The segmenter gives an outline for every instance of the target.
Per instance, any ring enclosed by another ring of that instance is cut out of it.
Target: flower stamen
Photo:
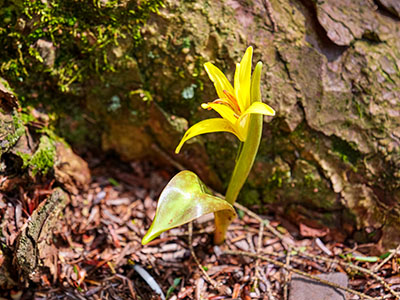
[[[226,90],[223,90],[223,92],[227,97],[227,102],[228,102],[230,107],[233,109],[236,114],[240,115],[241,113],[241,111],[239,106],[235,97]]]

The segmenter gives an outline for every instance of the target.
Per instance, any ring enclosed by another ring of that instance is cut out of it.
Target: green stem
[[[245,182],[246,181],[254,162],[259,146],[262,134],[263,116],[258,114],[252,114],[250,116],[249,133],[247,138],[243,145],[243,147],[238,160],[236,164],[226,193],[225,200],[233,205],[236,201],[239,193]]]
[[[263,119],[263,115],[259,114],[250,114],[248,133],[247,137],[243,144],[243,147],[239,151],[241,150],[229,183],[225,198],[226,201],[233,205],[236,201],[240,191],[246,181],[254,162],[259,147],[262,134]],[[224,243],[226,232],[231,222],[224,211],[215,213],[215,226],[214,243],[219,244]],[[256,66],[253,74],[251,90],[251,96],[252,102],[261,101],[260,86],[260,77],[262,64],[259,62]]]

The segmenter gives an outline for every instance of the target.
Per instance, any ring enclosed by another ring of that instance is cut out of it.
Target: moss
[[[44,135],[40,138],[39,145],[37,149],[33,155],[27,154],[20,152],[16,153],[23,159],[23,164],[22,168],[29,168],[34,176],[39,173],[44,175],[48,173],[52,169],[55,162],[56,148],[53,141],[48,137]]]
[[[88,2],[71,0],[63,1],[32,1],[5,1],[0,12],[0,40],[3,46],[1,52],[3,62],[0,69],[2,74],[13,83],[20,82],[24,85],[31,81],[29,77],[36,73],[55,80],[61,92],[68,92],[73,90],[73,83],[86,81],[95,74],[99,76],[103,73],[115,71],[115,64],[110,62],[110,46],[119,46],[120,41],[128,38],[132,40],[132,46],[138,45],[141,41],[140,29],[152,12],[156,12],[162,4],[161,0],[130,1],[123,5],[118,1],[92,1]],[[38,45],[38,40],[45,40],[51,42],[55,49],[46,49],[51,52],[57,50],[57,56],[54,62],[48,61],[49,57]]]
[[[6,138],[10,145],[10,146],[14,145],[23,134],[24,134],[25,130],[24,125],[23,127],[23,122],[19,115],[16,111],[14,111],[13,116],[13,121],[14,133],[7,136]]]
[[[163,0],[125,1],[92,1],[74,0],[58,1],[0,0],[0,37],[1,49],[0,76],[4,77],[14,88],[23,107],[30,105],[54,112],[58,116],[51,121],[59,123],[57,128],[61,128],[59,132],[69,140],[83,144],[89,140],[93,148],[100,144],[99,134],[90,134],[100,131],[102,127],[84,107],[88,103],[84,99],[93,87],[101,87],[97,94],[102,95],[106,89],[120,90],[121,83],[115,87],[114,74],[123,69],[130,69],[130,80],[138,81],[132,71],[132,64],[135,64],[137,51],[142,42],[141,29],[151,14],[156,13],[163,4]],[[116,98],[110,98],[98,104],[112,111],[118,108]],[[29,123],[32,117],[28,114],[22,114],[23,123]],[[14,141],[18,139],[19,131],[8,138]],[[128,98],[129,90],[124,95],[114,95],[121,98]],[[146,98],[151,99],[152,95],[146,92]]]
[[[0,156],[7,151],[16,144],[19,139],[25,132],[25,128],[18,112],[14,109],[12,116],[8,116],[0,112],[0,136],[2,137],[2,141],[0,143]]]
[[[351,165],[356,165],[358,161],[362,156],[362,154],[358,151],[349,143],[341,139],[336,137],[332,137],[332,150],[345,162],[353,164]]]
[[[257,206],[260,202],[260,195],[258,191],[254,189],[251,189],[246,187],[246,188],[243,189],[240,194],[239,199],[248,206],[254,205],[257,204]]]

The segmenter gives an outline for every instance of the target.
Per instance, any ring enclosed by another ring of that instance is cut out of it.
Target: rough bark
[[[64,208],[68,201],[68,195],[59,188],[54,190],[50,197],[40,204],[40,205],[33,213],[29,221],[24,226],[19,234],[14,252],[14,257],[13,262],[14,268],[17,267],[18,272],[31,280],[35,282],[39,282],[41,273],[39,268],[52,267],[51,273],[53,278],[57,278],[57,267],[55,262],[57,259],[57,252],[52,242],[52,231],[55,226],[60,214]]]
[[[348,228],[347,234],[354,234],[351,228],[356,223],[358,237],[380,239],[386,247],[397,243],[399,236],[392,236],[399,228],[400,189],[399,123],[400,45],[399,19],[385,11],[385,3],[377,4],[370,0],[321,2],[278,0],[269,2],[260,0],[251,2],[237,1],[203,1],[187,2],[169,1],[159,15],[155,15],[142,30],[145,42],[138,56],[138,73],[154,96],[154,106],[165,111],[165,123],[178,121],[183,125],[182,116],[192,124],[212,114],[199,109],[199,102],[213,100],[216,96],[202,68],[204,61],[211,61],[220,67],[232,78],[235,63],[249,44],[255,46],[255,60],[262,60],[266,67],[263,79],[263,100],[279,112],[274,120],[267,119],[261,151],[248,184],[241,196],[242,201],[249,203],[261,201],[292,217],[295,222],[318,220],[333,228]],[[230,135],[216,134],[199,138],[185,148],[183,155],[174,157],[190,168],[197,169],[190,160],[192,148],[200,146],[210,159],[202,161],[214,169],[225,184],[228,180],[237,145]],[[153,141],[171,154],[179,138],[170,127],[157,136],[150,120],[148,128]],[[111,130],[104,133],[107,139],[119,144],[114,128],[128,128],[115,119],[108,120]],[[138,149],[136,142],[126,145],[124,149]],[[162,135],[170,137],[166,143],[160,140]],[[116,147],[110,147],[125,155],[130,156]],[[185,163],[181,157],[189,158]]]
[[[58,274],[57,270],[55,246],[52,242],[52,232],[62,211],[69,200],[68,194],[62,190],[61,186],[68,192],[73,194],[86,187],[90,180],[90,174],[87,163],[80,158],[42,122],[48,116],[34,111],[23,113],[16,96],[9,88],[6,82],[0,78],[0,205],[0,235],[2,246],[2,259],[0,263],[0,288],[8,288],[19,284],[23,281],[30,281],[39,282],[40,276],[49,271],[55,280]],[[45,199],[39,195],[43,191],[52,195]],[[59,186],[51,191],[46,190],[54,184]],[[33,196],[23,197],[28,194]]]

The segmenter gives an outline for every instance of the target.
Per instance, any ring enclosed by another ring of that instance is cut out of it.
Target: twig
[[[291,241],[287,240],[284,236],[273,227],[267,219],[264,219],[258,216],[258,215],[242,205],[238,203],[235,203],[234,206],[239,209],[245,212],[245,213],[259,221],[259,222],[264,224],[268,229],[270,231],[279,238],[283,241],[284,241],[288,244],[292,244]]]
[[[381,263],[371,269],[375,272],[376,272],[391,259],[395,256],[400,249],[400,243],[395,250],[396,251],[391,252],[389,256],[384,259]]]
[[[270,281],[267,279],[265,279],[267,293],[268,295],[268,299],[271,300],[275,300],[275,298],[272,293],[272,290]]]
[[[119,274],[115,274],[115,277],[122,279],[123,283],[126,284],[126,283],[128,284],[128,288],[130,292],[132,298],[131,299],[135,300],[137,299],[136,294],[134,290],[133,284],[131,280],[127,277],[123,275]]]
[[[288,287],[289,277],[288,279],[289,273],[287,272],[285,272],[284,284],[283,291],[284,292],[283,294],[284,300],[287,300],[288,298]],[[290,252],[292,251],[287,251],[286,259],[285,264],[286,266],[290,266],[290,260],[291,254]]]
[[[395,292],[387,283],[384,279],[370,270],[353,264],[350,264],[344,261],[339,260],[311,254],[307,252],[301,251],[297,248],[293,248],[293,250],[296,250],[299,256],[310,258],[315,260],[319,260],[327,262],[333,264],[339,264],[343,266],[371,276],[372,277],[376,280],[380,282],[390,293],[393,296],[397,299],[400,299],[398,293]],[[282,254],[274,252],[270,252],[267,254],[272,255],[278,257],[282,257]]]
[[[264,227],[264,222],[261,222],[260,225],[258,238],[257,245],[257,253],[259,253],[262,247],[262,243]]]
[[[299,274],[300,275],[314,280],[322,284],[330,286],[334,288],[340,289],[366,299],[377,300],[373,297],[369,296],[365,294],[349,288],[345,287],[339,285],[320,278],[297,269],[291,266],[276,260],[267,257],[252,253],[243,251],[235,251],[227,250],[222,253],[224,255],[233,255],[246,256],[254,258],[258,258],[268,262],[285,269],[288,271]]]
[[[206,272],[201,264],[198,259],[194,251],[193,244],[193,224],[191,221],[188,225],[189,229],[189,247],[191,254],[193,257],[199,269],[200,269],[204,276],[207,281],[217,290],[219,290],[219,284],[209,276],[207,272]]]
[[[261,221],[260,226],[258,236],[256,252],[258,254],[260,253],[262,246],[262,242],[264,227],[264,223],[262,222]],[[258,283],[258,282],[261,278],[260,273],[260,261],[258,258],[255,263],[255,276],[254,287],[257,287]]]

